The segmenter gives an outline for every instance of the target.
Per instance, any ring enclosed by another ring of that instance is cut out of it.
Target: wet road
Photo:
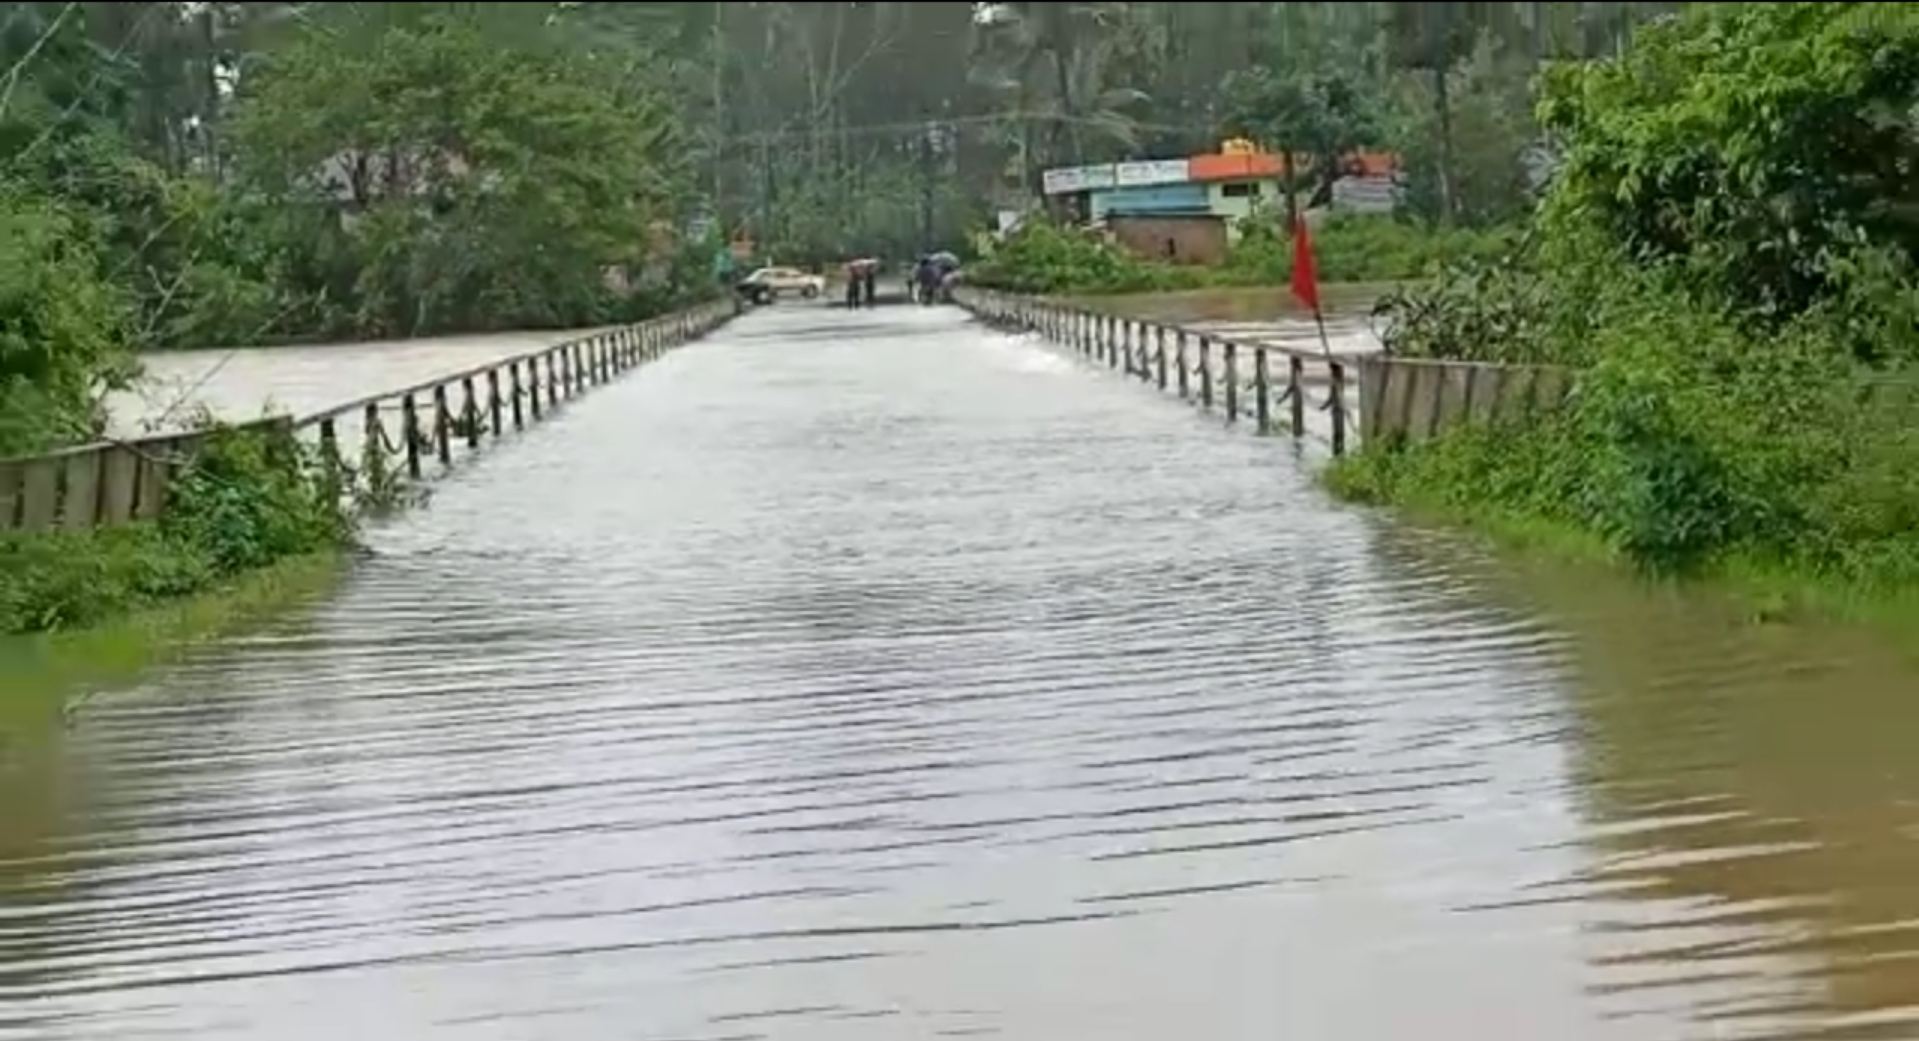
[[[1646,900],[1654,837],[1687,826],[1688,802],[1665,788],[1613,824],[1581,782],[1612,768],[1584,750],[1566,637],[1473,597],[1459,575],[1479,565],[1457,544],[1434,549],[1327,502],[1283,445],[1231,432],[1149,390],[937,310],[775,308],[594,394],[440,484],[432,506],[368,533],[373,552],[331,597],[82,708],[0,800],[0,1038],[393,1039],[860,1039],[976,1036],[1038,1041],[1778,1037],[1805,1009],[1803,965],[1753,939],[1792,921],[1725,921],[1698,892]],[[1689,947],[1743,944],[1738,967],[1704,971]]]

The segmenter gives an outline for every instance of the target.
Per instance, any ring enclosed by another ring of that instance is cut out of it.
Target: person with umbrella
[[[843,267],[843,276],[845,280],[844,304],[849,309],[857,308],[860,304],[862,283],[862,265],[866,262],[856,258],[845,263]]]
[[[960,261],[956,255],[948,251],[940,251],[928,255],[928,262],[931,272],[930,283],[927,302],[950,302],[952,288],[957,284]]]

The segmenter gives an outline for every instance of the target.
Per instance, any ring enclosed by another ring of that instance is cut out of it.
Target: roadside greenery
[[[600,324],[646,318],[717,292],[710,266],[714,242],[689,242],[683,233],[693,178],[674,85],[640,35],[597,31],[579,12],[558,18],[551,4],[80,4],[0,3],[0,232],[0,459],[96,439],[104,427],[103,395],[136,377],[139,351]],[[104,532],[0,534],[0,634],[70,629],[222,585],[246,571],[343,546],[351,535],[345,516],[313,486],[310,467],[287,437],[219,430],[174,486],[165,519]]]
[[[169,486],[169,506],[161,520],[82,532],[0,533],[0,636],[86,627],[125,613],[216,588],[242,574],[292,558],[336,551],[348,545],[353,533],[352,519],[337,497],[323,487],[309,450],[282,429],[208,427],[205,444]]]
[[[1144,258],[1091,232],[1042,222],[1025,226],[998,245],[992,254],[967,270],[968,283],[983,287],[1037,295],[1102,295],[1224,287],[1285,286],[1293,267],[1293,241],[1273,221],[1249,222],[1223,264],[1212,266],[1173,264]],[[1513,234],[1502,228],[1433,227],[1384,215],[1335,214],[1315,225],[1312,236],[1319,277],[1326,282],[1401,282],[1433,278],[1449,262],[1502,257],[1512,246]]]
[[[1506,426],[1465,428],[1417,446],[1374,444],[1330,472],[1332,487],[1349,495],[1478,521],[1558,524],[1596,537],[1610,553],[1659,573],[1768,570],[1881,590],[1919,586],[1919,246],[1905,161],[1919,146],[1909,114],[1919,109],[1919,15],[1903,4],[1694,4],[1679,18],[1644,30],[1621,59],[1554,69],[1540,81],[1539,124],[1560,151],[1560,166],[1524,249],[1495,264],[1458,265],[1431,285],[1406,290],[1389,302],[1391,345],[1399,354],[1568,365],[1580,371],[1574,396],[1554,414]]]
[[[27,453],[98,433],[100,394],[133,376],[137,351],[597,324],[645,317],[713,290],[711,242],[689,243],[682,235],[693,177],[673,87],[640,37],[592,32],[580,17],[555,18],[548,5],[354,4],[244,5],[0,3],[0,59],[10,70],[0,101],[0,456]]]

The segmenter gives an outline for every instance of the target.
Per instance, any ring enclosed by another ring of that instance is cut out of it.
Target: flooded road
[[[1911,850],[1919,729],[1903,725],[1912,676],[1846,642],[1808,650],[1687,608],[1658,613],[1593,580],[1533,590],[1457,540],[1399,530],[1326,501],[1284,444],[1232,432],[1150,390],[941,310],[775,307],[589,396],[438,485],[433,504],[367,534],[372,551],[337,592],[22,736],[0,772],[0,1038],[626,1040],[993,1038],[1044,1041],[1913,1037],[1905,1007],[1919,979]]]

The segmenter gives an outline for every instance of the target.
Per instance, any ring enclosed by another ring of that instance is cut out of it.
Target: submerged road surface
[[[609,1041],[983,1037],[1051,1041],[1671,1038],[1702,1036],[1698,1003],[1751,1000],[1755,976],[1699,977],[1605,956],[1633,936],[1633,913],[1588,881],[1567,766],[1558,643],[1547,631],[1470,605],[1436,564],[1381,551],[1369,520],[1326,502],[1282,441],[1261,441],[1028,341],[983,330],[953,310],[775,307],[591,396],[439,485],[433,503],[368,534],[373,551],[324,602],[77,710],[35,811],[17,799],[0,872],[0,1038]]]

